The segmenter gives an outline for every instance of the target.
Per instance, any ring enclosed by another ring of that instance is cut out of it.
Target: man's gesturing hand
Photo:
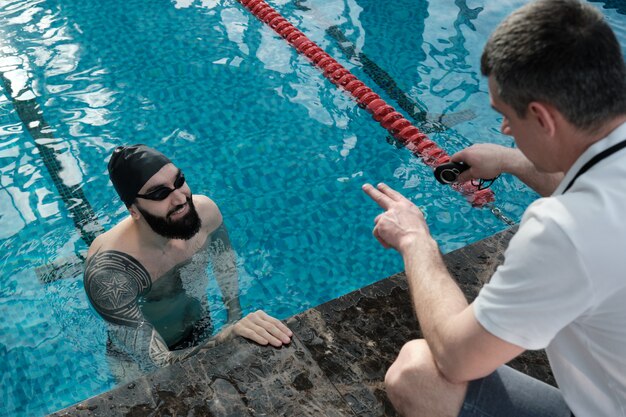
[[[385,184],[381,183],[375,188],[369,184],[362,185],[363,190],[367,194],[385,211],[376,217],[374,221],[375,225],[373,233],[379,242],[386,248],[392,247],[402,253],[413,243],[415,243],[425,238],[430,238],[430,234],[423,215],[420,209],[402,195]]]

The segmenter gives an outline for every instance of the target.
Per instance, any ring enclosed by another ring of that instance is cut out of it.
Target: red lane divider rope
[[[392,106],[386,103],[382,98],[312,41],[263,0],[237,0],[260,20],[266,24],[282,37],[300,53],[306,56],[315,66],[321,70],[326,78],[334,84],[350,93],[360,107],[365,108],[380,125],[390,132],[392,136],[398,140],[415,155],[421,158],[425,164],[433,168],[439,165],[450,161],[449,155],[439,147]],[[453,188],[464,195],[473,206],[482,207],[496,199],[491,189],[481,189],[469,182],[458,184],[452,184]]]

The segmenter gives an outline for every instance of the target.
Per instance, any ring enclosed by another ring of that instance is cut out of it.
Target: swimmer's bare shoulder
[[[202,221],[202,227],[207,233],[211,233],[217,229],[223,222],[223,218],[220,210],[216,203],[208,197],[203,195],[194,195],[193,198],[194,204],[199,216]]]
[[[133,227],[130,217],[127,217],[119,223],[109,230],[97,236],[91,244],[87,254],[87,260],[95,254],[100,252],[112,250],[132,254],[137,254],[138,245],[136,242],[136,232]]]

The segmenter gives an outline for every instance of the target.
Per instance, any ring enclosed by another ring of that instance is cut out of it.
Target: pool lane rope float
[[[433,168],[450,161],[450,156],[416,127],[392,106],[388,104],[376,93],[289,22],[278,12],[263,0],[237,0],[261,21],[266,24],[291,45],[301,54],[305,55],[323,74],[332,83],[348,92],[356,101],[359,106],[366,109],[379,124],[416,156],[422,159],[425,164]],[[462,194],[473,207],[484,207],[495,201],[494,193],[489,189],[480,189],[469,181],[464,183],[455,183],[450,186]]]

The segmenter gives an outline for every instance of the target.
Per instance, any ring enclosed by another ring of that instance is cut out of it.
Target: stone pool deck
[[[269,416],[396,416],[395,412],[386,397],[383,383],[385,372],[405,342],[421,335],[413,314],[404,273],[400,273],[285,320],[294,333],[293,343],[280,349],[259,346],[240,338],[193,357],[182,363],[173,365],[51,415],[58,416]],[[517,229],[513,228],[445,255],[447,267],[460,284],[468,299],[472,299],[502,261],[504,248]],[[544,352],[528,352],[509,365],[554,385]]]

